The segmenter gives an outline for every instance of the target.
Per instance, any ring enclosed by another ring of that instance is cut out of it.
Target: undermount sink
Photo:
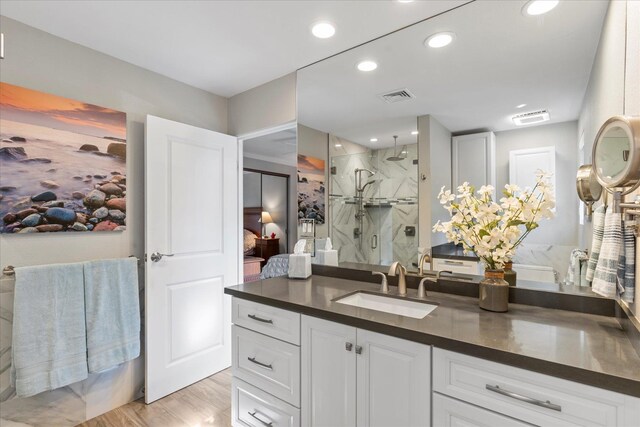
[[[371,293],[367,292],[359,291],[334,300],[337,303],[389,313],[419,319],[423,318],[437,308],[437,305],[403,298]]]

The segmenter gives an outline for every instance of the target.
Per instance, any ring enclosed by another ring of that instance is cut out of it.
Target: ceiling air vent
[[[550,116],[548,110],[543,110],[535,111],[516,115],[512,117],[513,122],[518,126],[528,125],[540,123],[549,120]]]
[[[387,103],[394,103],[411,99],[416,97],[411,93],[406,89],[401,89],[393,91],[383,94],[379,95],[380,98]]]

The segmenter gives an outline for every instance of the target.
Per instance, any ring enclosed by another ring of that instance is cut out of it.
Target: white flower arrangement
[[[528,234],[539,226],[538,222],[542,219],[549,219],[554,217],[555,202],[552,187],[548,179],[550,175],[538,170],[536,174],[536,183],[533,189],[521,189],[516,185],[508,184],[504,186],[503,196],[498,203],[493,200],[494,186],[484,185],[476,192],[474,187],[465,182],[457,188],[458,194],[454,194],[443,186],[438,196],[442,205],[451,215],[451,221],[445,222],[438,221],[433,228],[433,232],[443,232],[449,242],[462,245],[465,253],[473,252],[480,258],[487,268],[493,270],[500,269],[513,258],[516,249]]]

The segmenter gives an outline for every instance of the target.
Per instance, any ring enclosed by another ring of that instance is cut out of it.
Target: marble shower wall
[[[125,363],[115,368],[99,374],[90,374],[86,380],[54,390],[40,393],[32,397],[20,398],[15,395],[15,388],[10,385],[10,377],[14,289],[15,281],[12,277],[4,276],[0,280],[0,425],[9,427],[16,426],[54,426],[59,427],[74,426],[110,410],[140,397],[143,383],[144,359],[142,355],[133,361]],[[142,302],[144,297],[144,289],[140,287],[140,297]],[[144,320],[144,311],[140,315]],[[144,337],[140,338],[144,344]]]
[[[416,261],[418,241],[417,230],[418,218],[417,189],[417,144],[406,145],[407,159],[398,162],[388,161],[387,158],[393,155],[394,148],[369,150],[359,145],[351,154],[335,155],[331,157],[329,213],[331,219],[330,232],[334,247],[338,249],[339,262],[355,262],[387,265],[396,260],[408,265]],[[365,213],[361,240],[354,237],[354,229],[359,226],[355,217],[358,201],[354,199],[355,193],[355,176],[354,172],[356,168],[367,168],[377,173],[367,180],[374,182],[365,189],[364,197]],[[414,236],[406,235],[405,230],[408,225],[416,230]],[[379,244],[374,249],[375,234]],[[333,143],[339,139],[331,136]],[[345,142],[340,141],[344,147]]]

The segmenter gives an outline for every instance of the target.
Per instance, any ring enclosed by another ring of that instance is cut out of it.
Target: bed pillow
[[[249,255],[254,255],[256,243],[255,245],[255,243],[256,235],[252,232],[246,229],[244,229],[243,243],[244,249],[244,255],[250,256]]]

